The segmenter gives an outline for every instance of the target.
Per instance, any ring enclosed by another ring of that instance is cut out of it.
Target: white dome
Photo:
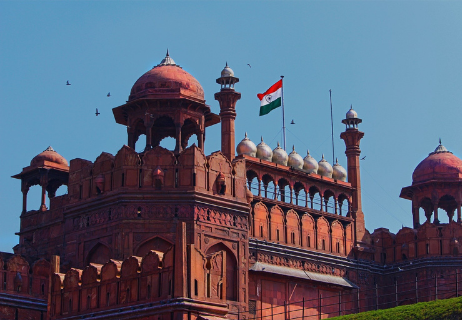
[[[277,145],[277,146],[273,151],[272,162],[286,166],[287,166],[288,158],[287,152],[283,149],[280,146],[279,141]]]
[[[308,173],[313,173],[317,174],[318,172],[318,163],[310,154],[308,149],[307,154],[307,155],[303,160],[304,164],[303,165],[303,170],[304,170]]]
[[[262,136],[261,139],[261,143],[257,145],[256,156],[257,158],[271,162],[273,154],[271,148],[265,143],[264,142]]]
[[[303,169],[303,163],[304,165],[303,159],[295,150],[295,149],[293,145],[293,150],[288,156],[288,166],[293,167],[297,169]]]
[[[247,137],[247,131],[245,134],[245,138],[237,145],[236,150],[237,154],[240,155],[244,154],[252,157],[256,157],[257,148],[255,144]]]
[[[234,77],[234,72],[228,65],[226,61],[226,65],[225,67],[222,71],[221,73],[221,77]]]
[[[349,119],[358,118],[357,112],[354,109],[353,111],[352,104],[349,110],[346,114],[346,119]]]
[[[334,179],[346,182],[347,174],[346,170],[338,163],[338,159],[336,159],[336,163],[334,164],[333,169],[332,178],[334,178]]]
[[[327,178],[332,178],[333,169],[331,165],[325,160],[324,155],[322,155],[322,159],[319,161],[318,166],[318,174],[320,174],[322,176],[329,177]]]

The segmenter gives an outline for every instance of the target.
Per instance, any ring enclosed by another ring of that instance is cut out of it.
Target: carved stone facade
[[[366,230],[361,202],[360,153],[359,145],[364,133],[358,130],[359,119],[353,109],[347,113],[346,130],[342,133],[348,165],[348,182],[316,173],[282,165],[254,156],[235,153],[234,122],[237,114],[236,105],[241,95],[233,87],[239,80],[227,65],[218,81],[222,89],[214,96],[220,105],[220,116],[213,114],[205,103],[202,86],[167,56],[161,63],[141,77],[132,88],[128,103],[113,109],[116,122],[127,126],[128,146],[124,145],[115,156],[104,152],[93,162],[81,159],[66,160],[50,148],[41,153],[18,176],[24,196],[19,243],[14,249],[16,255],[2,254],[0,261],[0,313],[4,319],[73,319],[90,317],[100,319],[270,319],[286,319],[311,316],[321,318],[458,295],[462,227],[460,219],[460,186],[462,173],[458,171],[457,160],[440,147],[435,152],[446,164],[435,169],[428,161],[418,169],[412,186],[404,188],[401,196],[413,201],[414,229],[404,228],[395,235],[382,227],[371,234]],[[221,150],[208,155],[204,155],[205,128],[222,121]],[[43,186],[38,211],[26,208],[28,187],[35,184]],[[176,138],[175,150],[168,150],[159,146],[160,140],[168,136]],[[144,152],[137,153],[134,147],[141,134],[147,135]],[[444,225],[438,218],[438,208],[447,211],[450,222]],[[68,186],[68,194],[55,197],[55,190],[63,184]],[[186,147],[192,134],[198,137],[198,146]],[[419,209],[424,211],[427,222],[420,224]],[[49,209],[45,205],[47,193],[50,200]]]

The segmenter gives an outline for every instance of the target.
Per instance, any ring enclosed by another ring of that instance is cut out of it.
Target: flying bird
[[[364,156],[364,157],[359,160],[365,160],[366,158],[366,156]]]
[[[251,65],[250,64],[246,64],[250,67],[251,69]]]
[[[66,85],[71,85],[68,80],[66,83]]]
[[[108,92],[107,97],[110,97],[111,96],[110,92]]]
[[[98,110],[98,108],[96,108],[96,112],[95,113],[97,117],[99,114],[100,114]]]

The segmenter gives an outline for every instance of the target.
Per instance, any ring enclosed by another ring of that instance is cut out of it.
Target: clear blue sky
[[[402,225],[411,226],[411,202],[399,198],[400,188],[411,184],[412,171],[438,144],[438,137],[457,156],[462,156],[460,122],[462,118],[462,64],[462,3],[453,1],[251,1],[170,1],[0,1],[0,104],[2,112],[0,186],[1,203],[0,250],[9,251],[19,240],[13,233],[18,231],[22,200],[19,181],[11,178],[29,164],[31,159],[50,145],[68,160],[79,157],[93,161],[103,151],[115,154],[126,142],[126,128],[115,123],[111,109],[124,103],[134,82],[145,72],[161,61],[168,47],[172,58],[203,85],[207,104],[218,114],[218,105],[212,96],[220,87],[214,82],[227,61],[241,80],[235,88],[243,94],[237,106],[236,141],[240,142],[246,130],[253,141],[258,142],[261,135],[273,149],[280,138],[281,112],[277,110],[264,117],[258,117],[259,102],[256,95],[285,75],[284,94],[287,120],[295,119],[296,124],[288,126],[287,143],[304,156],[307,148],[319,160],[323,152],[331,162],[329,91],[332,88],[336,155],[346,168],[345,147],[339,135],[344,128],[341,122],[351,103],[363,121],[360,129],[366,133],[360,148],[367,159],[362,162],[363,206],[368,230],[385,227],[396,233]],[[220,148],[219,125],[207,130],[206,154]],[[40,205],[39,186],[30,191],[29,210]],[[98,118],[93,115],[96,107],[102,112]],[[68,79],[72,86],[64,85]]]

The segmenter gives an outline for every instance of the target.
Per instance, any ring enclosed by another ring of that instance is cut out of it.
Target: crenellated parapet
[[[427,222],[415,229],[404,227],[395,235],[385,228],[376,229],[371,236],[371,245],[374,250],[374,261],[378,263],[390,265],[396,263],[408,263],[413,260],[420,259],[459,258],[461,249],[460,244],[462,240],[462,224],[453,221],[447,224],[435,224]]]
[[[123,261],[111,260],[102,265],[92,263],[83,269],[70,268],[65,274],[57,272],[53,274],[52,283],[52,306],[51,317],[54,319],[75,314],[82,314],[92,311],[111,309],[118,305],[122,306],[149,301],[158,301],[168,299],[173,296],[173,250],[169,250],[165,254],[152,250],[143,257],[131,256]]]
[[[80,201],[95,198],[101,195],[121,190],[128,191],[161,193],[169,190],[174,191],[194,190],[200,192],[236,198],[240,201],[245,201],[245,166],[243,161],[236,161],[232,163],[220,152],[216,152],[206,157],[201,149],[193,145],[183,151],[177,156],[172,152],[159,146],[140,154],[127,146],[123,146],[115,156],[105,153],[101,154],[94,163],[80,159],[71,160],[69,178],[69,197],[72,204]]]
[[[31,264],[23,257],[19,255],[5,255],[0,258],[0,280],[1,278],[0,292],[5,293],[28,296],[41,299],[46,299],[48,292],[48,281],[50,270],[50,263],[44,259],[36,260]]]

